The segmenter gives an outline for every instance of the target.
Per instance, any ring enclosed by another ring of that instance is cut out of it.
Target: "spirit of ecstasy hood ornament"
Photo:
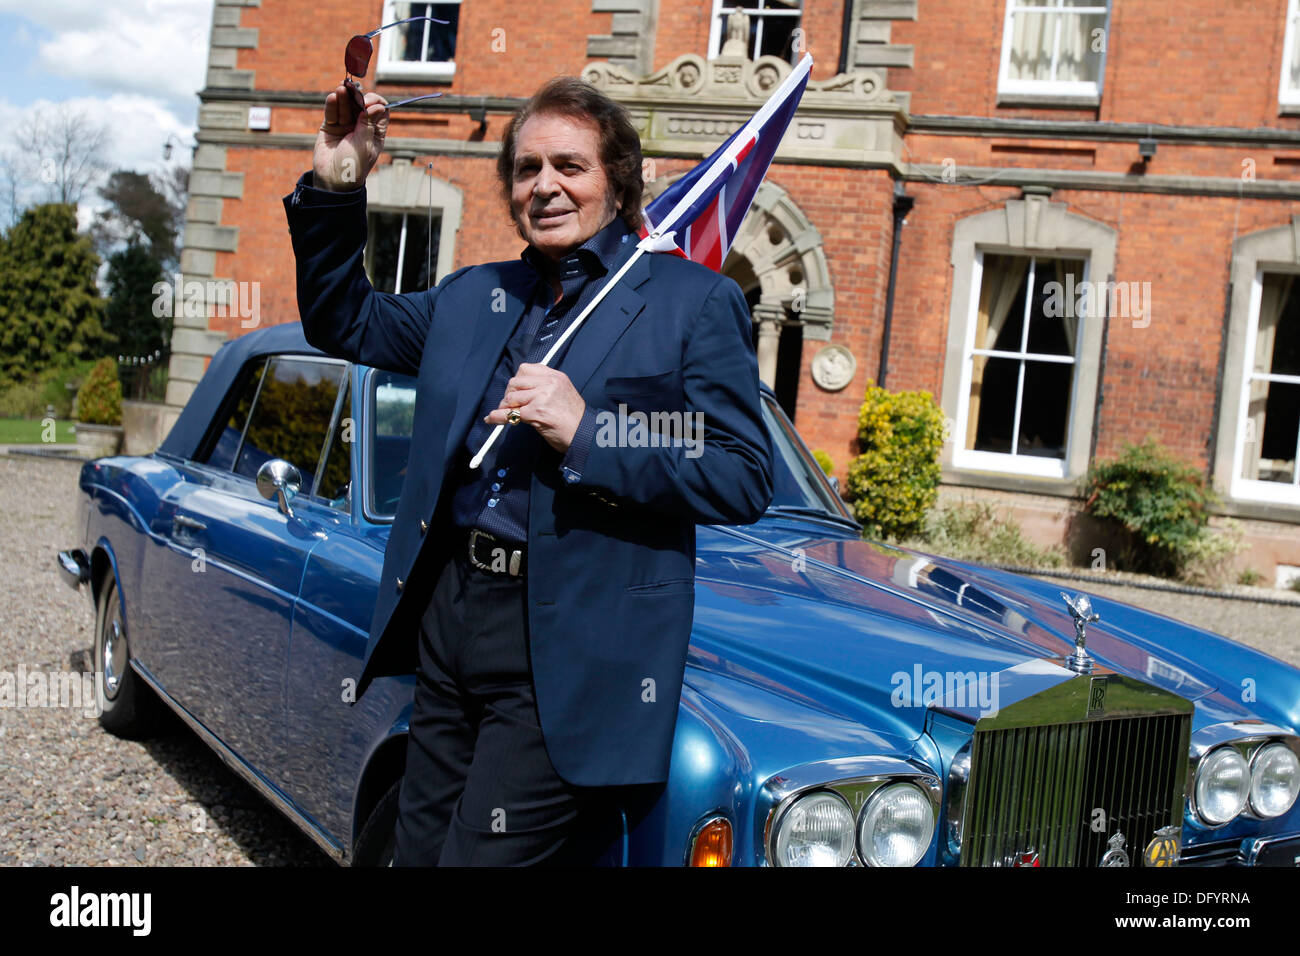
[[[1100,620],[1100,614],[1094,613],[1088,595],[1081,594],[1072,599],[1068,594],[1059,592],[1073,616],[1076,633],[1076,647],[1074,653],[1067,658],[1066,666],[1077,673],[1086,674],[1093,670],[1093,659],[1086,651],[1086,625]]]

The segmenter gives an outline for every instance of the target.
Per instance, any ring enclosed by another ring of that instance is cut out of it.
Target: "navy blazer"
[[[580,475],[560,467],[564,455],[544,443],[530,485],[526,576],[530,649],[540,723],[553,767],[571,785],[594,786],[651,783],[666,780],[694,609],[695,523],[749,524],[760,517],[772,499],[772,446],[762,415],[749,309],[735,281],[675,255],[645,253],[576,331],[559,365],[588,404],[598,410],[703,413],[702,447],[619,447],[597,432]],[[414,671],[418,622],[449,552],[450,470],[491,375],[537,284],[536,274],[522,259],[461,268],[426,292],[397,295],[375,292],[364,275],[365,191],[329,198],[329,206],[304,202],[303,181],[284,202],[297,264],[297,297],[305,336],[314,347],[348,360],[418,377],[410,462],[389,540],[357,697],[375,676]],[[610,274],[636,247],[629,241]]]

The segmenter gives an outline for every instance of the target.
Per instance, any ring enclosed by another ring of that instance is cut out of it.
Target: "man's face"
[[[547,114],[530,116],[519,129],[516,143],[511,200],[512,214],[524,239],[552,260],[558,260],[588,240],[612,220],[622,206],[614,201],[611,183],[600,160],[598,128],[592,121]]]

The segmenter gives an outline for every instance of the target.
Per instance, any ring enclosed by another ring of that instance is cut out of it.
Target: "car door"
[[[302,811],[328,831],[345,839],[351,832],[351,815],[358,777],[375,743],[392,725],[397,714],[410,705],[413,677],[380,678],[354,707],[355,685],[366,647],[389,530],[401,491],[411,442],[411,426],[416,386],[415,379],[382,371],[356,369],[353,376],[355,433],[337,428],[327,460],[349,462],[353,476],[347,501],[335,500],[343,522],[309,556],[294,620],[287,688],[289,760],[286,769],[286,791]]]
[[[156,651],[152,665],[166,690],[228,746],[275,783],[284,764],[284,686],[293,611],[308,555],[337,523],[337,511],[312,495],[334,493],[323,460],[329,433],[339,417],[347,370],[344,362],[313,356],[279,355],[256,361],[239,380],[237,399],[197,460],[181,467],[184,479],[164,493],[156,529],[166,546],[153,549],[146,575]],[[289,501],[290,514],[258,492],[256,477],[261,465],[275,458],[289,462],[301,474],[300,492]]]

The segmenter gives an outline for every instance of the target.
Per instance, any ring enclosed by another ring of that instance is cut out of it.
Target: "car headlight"
[[[1260,817],[1270,818],[1282,815],[1291,808],[1300,792],[1300,760],[1286,745],[1275,742],[1260,748],[1252,758],[1249,801],[1251,810]]]
[[[854,846],[854,826],[853,815],[843,798],[828,791],[816,791],[798,798],[787,809],[778,823],[775,844],[776,864],[788,867],[824,867],[846,866],[852,857]]]
[[[1213,750],[1201,760],[1195,777],[1196,809],[1201,818],[1211,826],[1220,826],[1229,822],[1244,810],[1251,790],[1252,775],[1245,758],[1231,746]]]
[[[935,821],[931,802],[918,787],[910,783],[897,783],[878,789],[863,808],[858,831],[859,851],[864,862],[871,866],[892,867],[912,867],[920,860],[928,848],[933,834]]]

